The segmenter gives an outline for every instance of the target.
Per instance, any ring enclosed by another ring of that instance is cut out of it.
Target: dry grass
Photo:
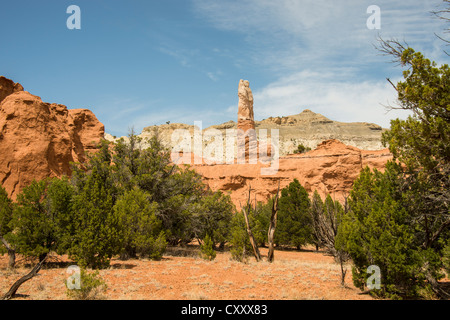
[[[233,261],[229,252],[218,252],[215,260],[207,261],[199,258],[198,249],[191,248],[170,248],[161,261],[139,260],[131,260],[125,261],[113,260],[110,268],[100,271],[100,275],[109,287],[104,298],[114,300],[151,300],[174,299],[202,300],[207,299],[229,300],[256,299],[266,300],[283,299],[294,300],[315,299],[371,299],[366,295],[360,295],[358,290],[351,284],[351,274],[347,275],[346,287],[340,286],[340,268],[332,258],[316,252],[275,251],[275,261],[271,263],[264,261],[257,263],[251,257],[246,264]],[[70,263],[66,257],[59,257],[60,261],[67,262],[64,266],[45,268],[40,271],[38,276],[20,286],[18,299],[59,300],[67,299],[64,281],[67,279],[66,268]],[[0,294],[5,293],[16,280],[29,271],[30,267],[20,263],[15,270],[6,270],[7,256],[0,256]],[[266,254],[263,248],[260,253]]]

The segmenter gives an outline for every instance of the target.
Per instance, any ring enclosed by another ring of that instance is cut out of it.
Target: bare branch
[[[272,212],[270,220],[270,224],[268,232],[268,245],[269,243],[268,260],[269,262],[273,262],[274,258],[274,235],[277,223],[278,203],[280,187],[280,180],[279,178],[278,185],[278,189],[272,205]]]
[[[9,300],[14,297],[17,291],[22,284],[36,276],[37,274],[40,270],[48,255],[46,255],[28,274],[22,277],[13,284],[10,289],[2,298],[2,300]]]

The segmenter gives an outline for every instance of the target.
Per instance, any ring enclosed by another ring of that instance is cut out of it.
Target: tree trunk
[[[18,280],[12,285],[10,289],[2,298],[2,300],[9,300],[14,297],[14,296],[21,285],[32,278],[37,275],[37,274],[40,270],[47,257],[47,255],[41,260],[39,262],[29,273]]]
[[[280,180],[279,182],[278,189],[272,207],[272,212],[270,220],[270,224],[268,232],[268,260],[269,262],[273,262],[274,258],[274,235],[276,228],[277,222],[278,204],[278,200],[280,185]]]
[[[254,254],[257,262],[261,261],[261,257],[258,246],[257,245],[251,230],[250,227],[247,213],[245,209],[243,211],[247,228],[247,234],[248,232],[250,242],[253,248]]]
[[[8,249],[8,254],[9,258],[8,267],[9,269],[13,269],[15,265],[16,258],[15,254],[15,250],[11,249]]]
[[[425,276],[428,282],[429,282],[434,293],[441,299],[449,300],[450,298],[450,293],[446,291],[441,288],[438,282],[431,274],[429,270],[426,270],[425,272]]]
[[[249,222],[248,218],[248,214],[247,211],[248,210],[250,209],[250,201],[251,187],[249,187],[249,195],[247,205],[247,209],[246,211],[245,207],[243,210],[245,221],[247,228],[247,234],[248,232],[250,242],[253,248],[254,254],[257,262],[259,262],[261,260],[261,256],[259,250],[259,249],[252,233]]]
[[[8,268],[13,269],[15,265],[15,251],[9,243],[1,236],[0,235],[0,239],[2,243],[3,243],[7,250],[9,258]]]

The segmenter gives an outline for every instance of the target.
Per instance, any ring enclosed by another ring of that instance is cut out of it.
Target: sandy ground
[[[340,285],[340,266],[334,262],[333,258],[320,252],[308,251],[275,251],[275,261],[271,263],[264,261],[257,263],[254,258],[250,258],[247,263],[233,261],[229,252],[218,252],[215,260],[207,261],[200,258],[196,247],[188,248],[170,248],[161,261],[139,260],[135,259],[124,261],[113,259],[110,268],[100,271],[101,277],[106,281],[108,288],[103,298],[111,300],[270,300],[330,300],[369,300],[370,296],[361,294],[352,284],[350,266],[347,266],[346,287]],[[68,300],[64,283],[68,276],[66,269],[72,263],[64,256],[52,256],[48,265],[41,270],[37,276],[21,286],[15,299],[40,300]],[[7,255],[0,256],[0,295],[6,293],[14,282],[29,271],[30,267],[24,260],[18,261],[16,269],[7,271]],[[267,255],[267,249],[261,248],[261,255]]]

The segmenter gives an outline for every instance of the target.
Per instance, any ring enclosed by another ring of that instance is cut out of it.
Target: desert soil
[[[99,271],[101,276],[106,281],[108,289],[102,298],[112,300],[202,300],[206,299],[221,300],[294,300],[298,299],[327,300],[369,300],[370,296],[361,294],[352,284],[350,266],[347,266],[346,287],[340,285],[340,267],[330,256],[312,250],[296,251],[275,251],[275,261],[271,263],[264,261],[258,263],[251,256],[247,263],[233,261],[229,251],[217,252],[216,260],[206,261],[199,257],[197,247],[169,248],[161,261],[131,259],[126,261],[112,259],[110,268]],[[68,276],[66,269],[72,263],[64,256],[52,256],[48,265],[41,270],[37,276],[21,286],[15,299],[38,300],[67,300],[65,282]],[[12,271],[7,269],[8,256],[4,255],[0,257],[0,296],[7,292],[12,284],[22,276],[29,272],[32,265],[19,257],[16,268]],[[262,247],[261,254],[266,255],[268,251]]]

